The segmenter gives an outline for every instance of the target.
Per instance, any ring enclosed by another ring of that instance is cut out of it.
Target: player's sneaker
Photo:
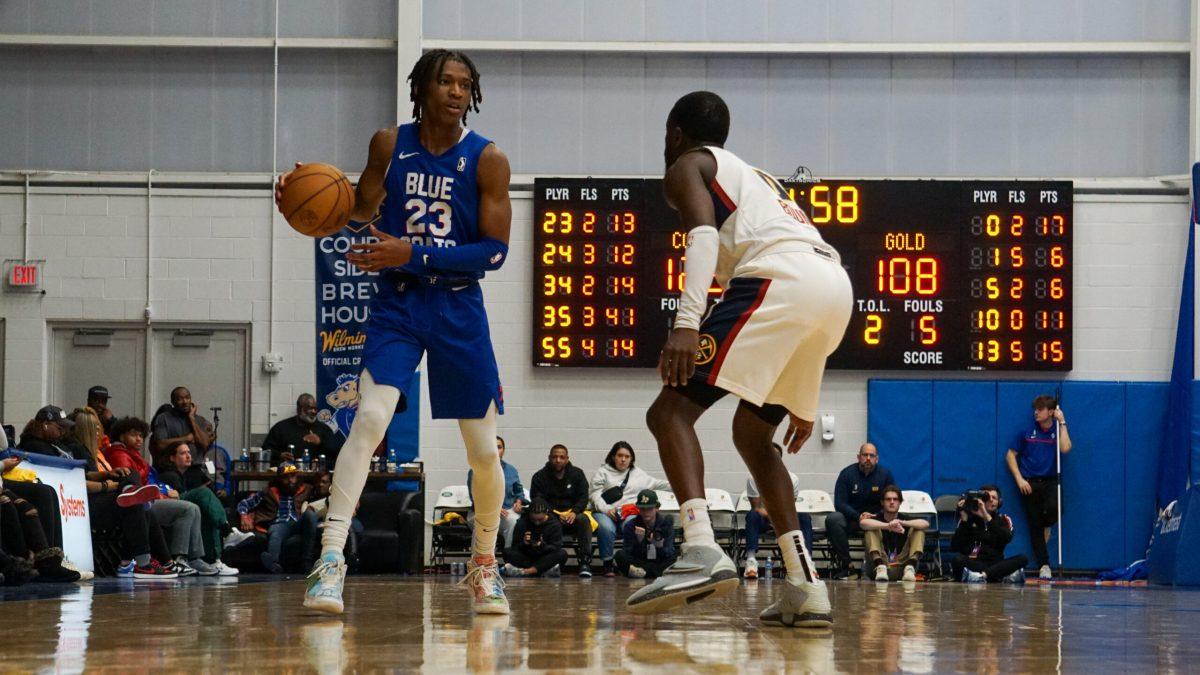
[[[914,566],[910,565],[906,565],[903,570],[902,581],[916,581],[916,572]]]
[[[491,555],[484,558],[472,558],[467,564],[467,574],[459,583],[467,588],[472,597],[471,607],[475,614],[508,614],[510,610],[507,599],[503,590],[504,583],[498,572],[495,558]]]
[[[987,578],[984,573],[976,572],[966,568],[963,569],[962,580],[965,583],[972,584],[987,583]]]
[[[774,603],[760,613],[759,618],[763,622],[780,624],[788,627],[825,628],[832,626],[831,606],[825,584],[819,579],[812,582],[795,583],[785,577],[781,597]]]
[[[1044,580],[1048,580],[1052,579],[1052,573],[1051,569],[1049,565],[1042,565],[1039,570],[1039,578]]]
[[[735,564],[722,550],[714,546],[702,545],[690,545],[685,542],[678,560],[664,571],[661,577],[632,594],[627,600],[626,605],[633,613],[644,614],[662,612],[712,596],[723,595],[739,585],[739,579]]]
[[[1025,583],[1026,578],[1024,569],[1018,569],[1003,578],[1003,582],[1020,585]]]
[[[306,579],[307,587],[303,603],[304,607],[334,614],[341,614],[344,609],[342,597],[344,582],[347,569],[344,556],[340,553],[331,551],[323,554],[317,561]]]
[[[881,564],[876,566],[874,578],[876,582],[887,582],[890,580],[887,565]]]
[[[751,557],[746,559],[743,575],[745,579],[758,579],[758,563],[756,558]]]

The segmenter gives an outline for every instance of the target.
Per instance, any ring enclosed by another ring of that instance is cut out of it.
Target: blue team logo
[[[343,373],[336,378],[336,388],[324,398],[331,410],[324,410],[318,415],[335,431],[339,432],[344,436],[348,437],[357,409],[360,398],[358,388],[359,378],[356,374]]]

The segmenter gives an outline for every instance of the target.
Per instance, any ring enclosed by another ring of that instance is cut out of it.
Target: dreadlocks
[[[448,61],[456,61],[466,66],[472,79],[471,90],[471,101],[463,115],[464,124],[470,110],[478,111],[482,97],[478,72],[471,59],[462,52],[442,49],[434,49],[422,55],[414,66],[407,79],[410,84],[410,100],[414,103],[413,118],[419,123],[421,119],[421,107],[429,84],[441,75],[444,65]]]

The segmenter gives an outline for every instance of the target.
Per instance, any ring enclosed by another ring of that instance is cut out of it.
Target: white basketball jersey
[[[708,186],[713,202],[721,245],[715,277],[723,289],[730,279],[739,276],[752,261],[767,254],[811,249],[815,246],[831,251],[807,216],[777,180],[765,172],[753,167],[723,148],[706,146],[717,162],[717,176]]]

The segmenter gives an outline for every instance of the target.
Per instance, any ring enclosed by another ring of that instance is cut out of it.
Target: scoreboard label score
[[[830,368],[872,370],[1070,371],[1072,326],[1073,184],[1059,181],[830,180],[813,183],[783,183],[786,190],[840,255],[854,287],[855,306],[845,338],[827,363]],[[536,366],[654,367],[675,311],[682,285],[686,233],[662,197],[661,180],[538,178],[534,194],[534,299],[532,359]],[[716,302],[721,290],[714,285],[709,297]]]

